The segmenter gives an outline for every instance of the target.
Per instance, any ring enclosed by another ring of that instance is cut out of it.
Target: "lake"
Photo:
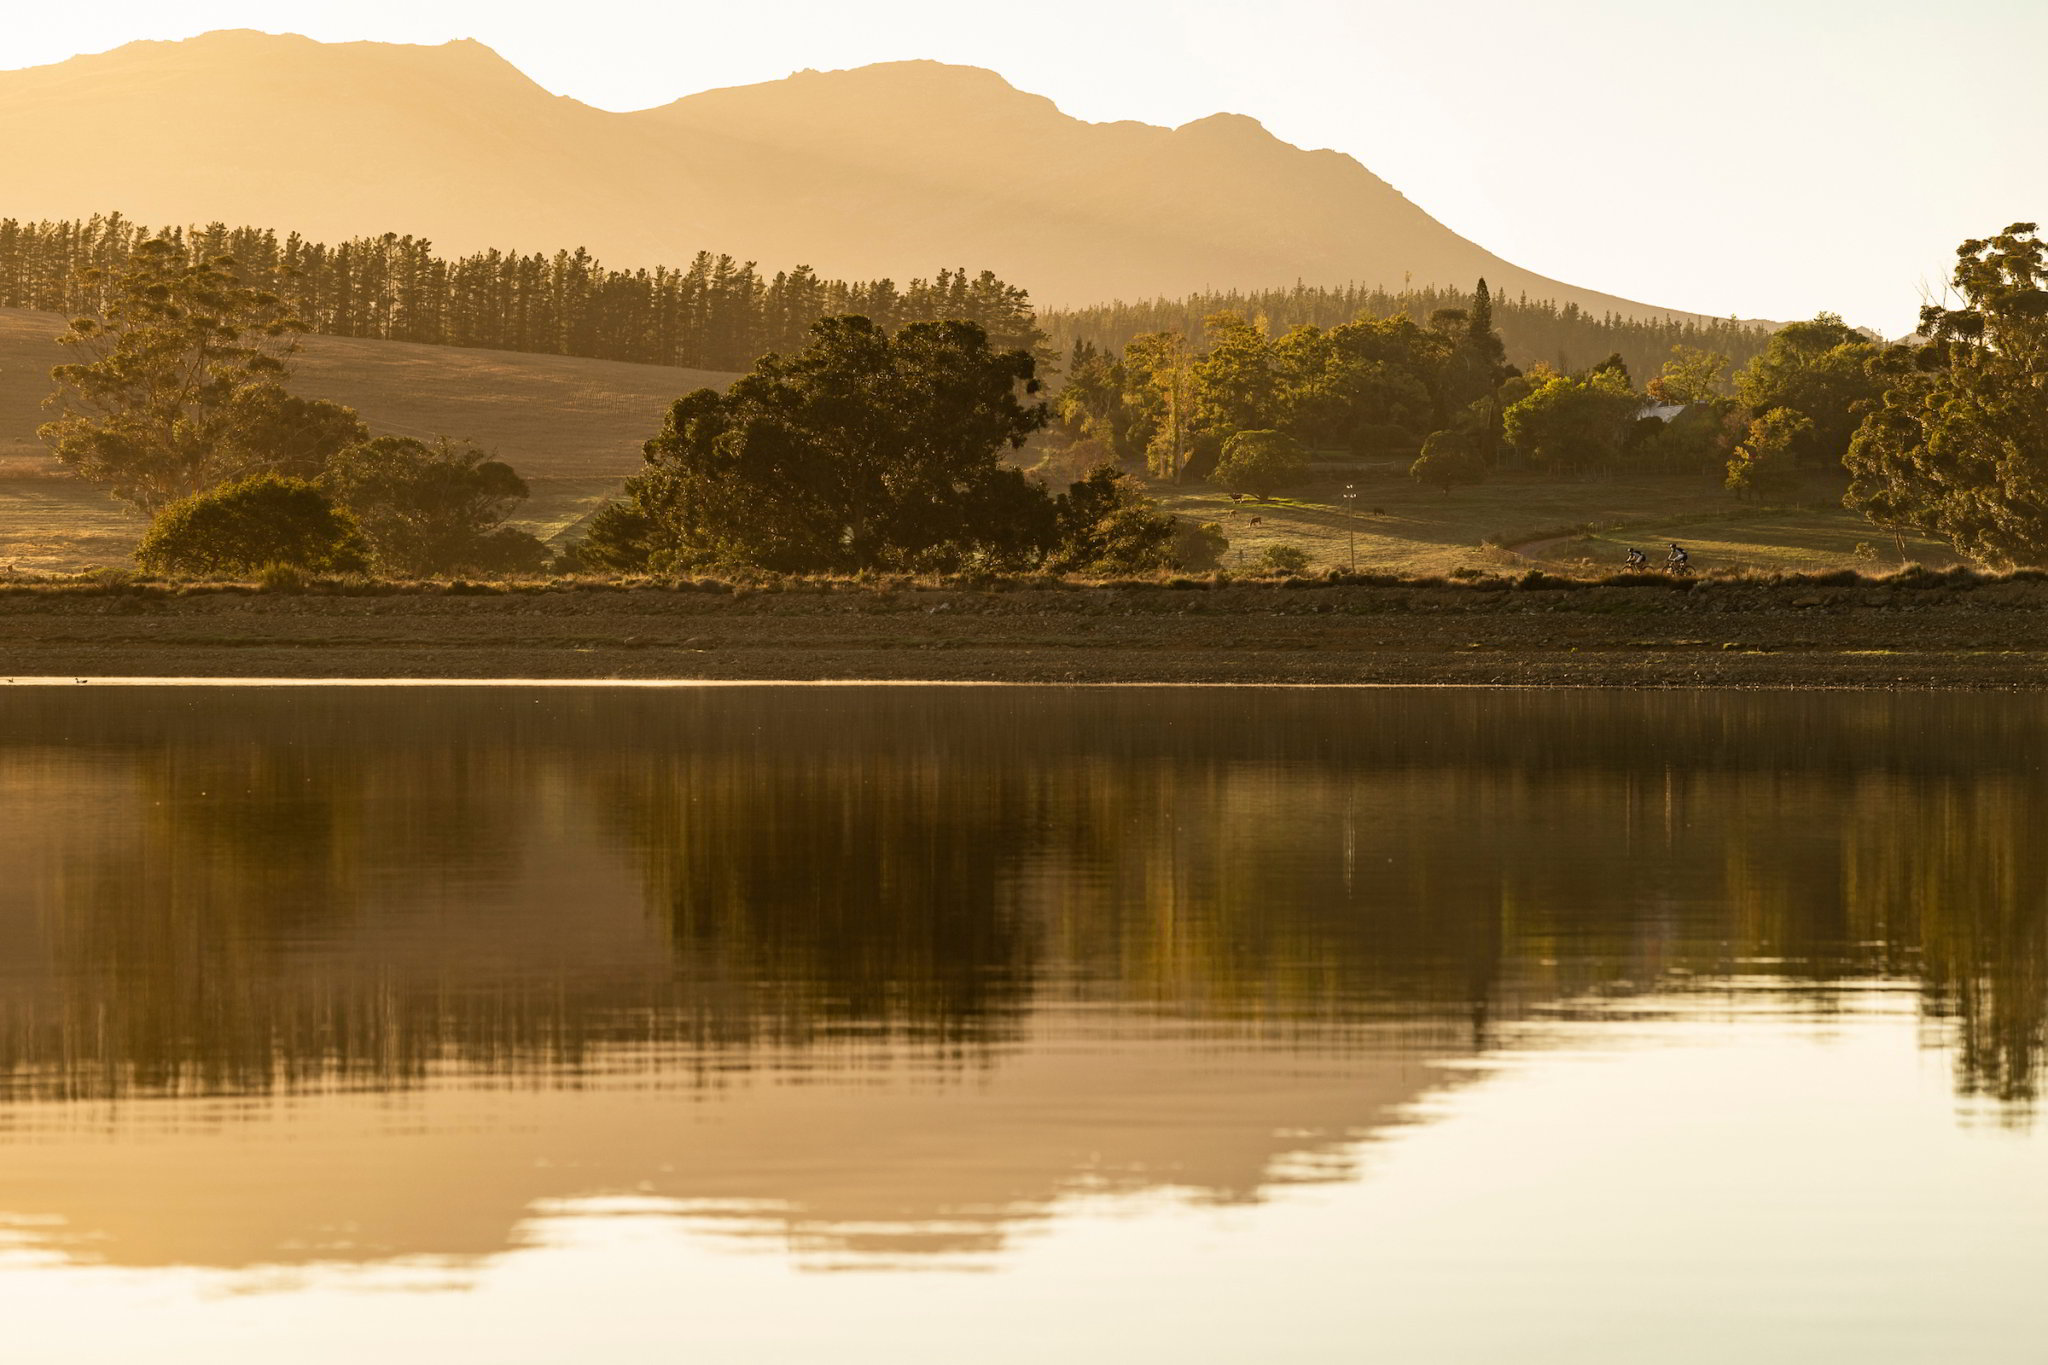
[[[22,1362],[1262,1361],[1769,1362],[2038,1359],[2048,1325],[2048,1150],[2037,1110],[2048,999],[2048,703],[2038,696],[1155,688],[92,685],[0,688],[0,1341]]]

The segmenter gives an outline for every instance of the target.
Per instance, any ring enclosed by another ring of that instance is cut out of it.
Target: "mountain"
[[[1498,290],[1638,316],[1670,312],[1550,280],[1510,265],[1442,226],[1351,157],[1286,145],[1244,115],[1220,114],[1171,129],[1130,122],[1088,124],[980,69],[913,60],[703,92],[651,110],[611,114],[547,92],[475,41],[423,47],[227,31],[176,42],[142,42],[46,67],[0,72],[0,216],[56,219],[115,209],[148,223],[217,221],[291,227],[318,239],[409,231],[457,253],[494,246],[547,251],[581,244],[612,266],[676,264],[700,250],[729,253],[777,269],[807,262],[829,277],[910,279],[953,264],[990,269],[1052,306],[1187,293],[1202,289],[1332,284],[1468,286],[1482,275]]]

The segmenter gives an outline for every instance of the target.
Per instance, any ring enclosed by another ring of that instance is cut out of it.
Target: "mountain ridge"
[[[1554,281],[1511,264],[1449,230],[1348,154],[1287,144],[1248,114],[1220,112],[1170,128],[1129,120],[1089,124],[987,69],[915,59],[701,91],[646,109],[614,114],[547,91],[485,44],[322,43],[299,36],[226,29],[185,40],[141,42],[47,66],[0,72],[0,163],[12,168],[0,216],[77,218],[114,205],[144,222],[270,222],[333,240],[403,228],[451,249],[585,247],[615,266],[674,264],[702,249],[843,278],[910,278],[950,261],[993,270],[1050,307],[1182,295],[1213,287],[1428,283],[1467,288],[1482,275],[1499,291],[1642,317],[1700,317]]]

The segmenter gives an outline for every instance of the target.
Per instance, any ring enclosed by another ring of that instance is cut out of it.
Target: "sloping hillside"
[[[412,230],[450,251],[583,245],[614,266],[673,264],[704,248],[783,267],[807,262],[829,277],[906,279],[952,263],[993,270],[1050,305],[1294,284],[1469,285],[1483,275],[1500,291],[1638,315],[1666,312],[1522,271],[1456,235],[1347,155],[1285,145],[1250,117],[1222,113],[1173,130],[1136,123],[1086,124],[982,69],[906,61],[699,93],[657,109],[613,115],[546,92],[482,45],[321,44],[302,37],[226,31],[179,42],[144,42],[42,68],[0,73],[0,165],[8,169],[0,215],[71,218],[114,207],[148,222],[289,224],[317,239]],[[177,155],[165,155],[164,128],[179,129]]]
[[[545,538],[574,523],[640,465],[640,445],[659,429],[667,406],[687,390],[729,383],[729,374],[594,360],[326,337],[308,337],[292,384],[296,391],[349,404],[379,433],[466,438],[498,454],[525,475],[534,491],[520,522]],[[122,561],[140,526],[127,512],[56,466],[36,436],[51,367],[67,357],[54,340],[65,320],[51,313],[0,309],[0,564],[55,568]]]

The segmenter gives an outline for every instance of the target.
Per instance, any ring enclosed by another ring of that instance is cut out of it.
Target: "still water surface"
[[[1140,689],[428,688],[19,688],[0,693],[0,1347],[9,1361],[1593,1361],[2037,1361],[2048,1337],[2048,1149],[2035,1113],[2048,1009],[2048,704],[2026,697]]]

